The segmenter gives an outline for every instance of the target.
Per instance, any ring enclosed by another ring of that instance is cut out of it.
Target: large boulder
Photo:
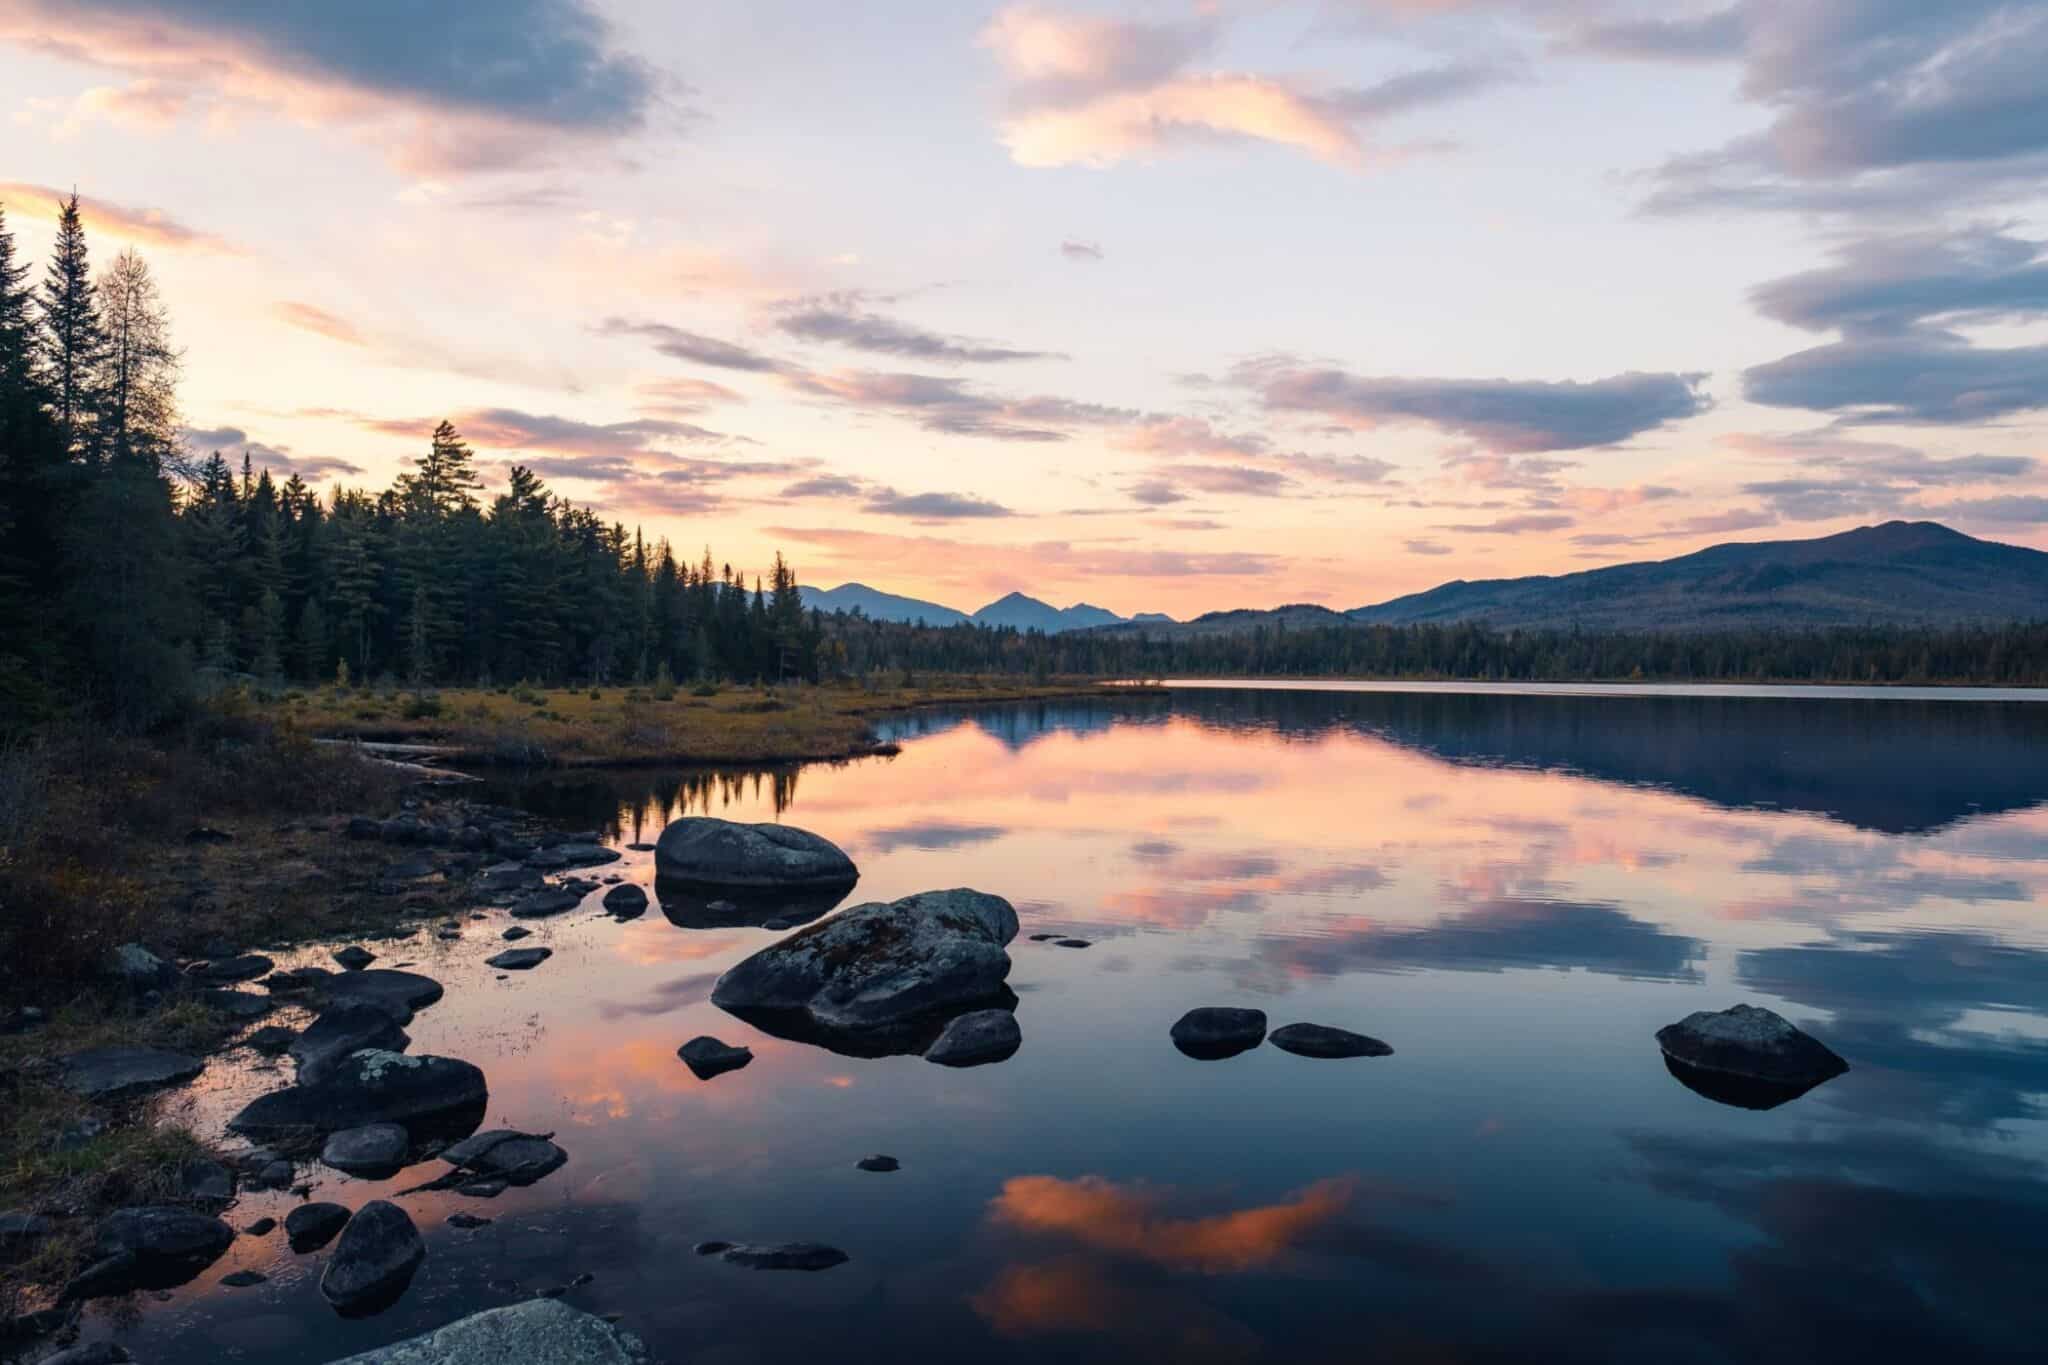
[[[856,1033],[900,1027],[935,1015],[955,1013],[995,1000],[1002,992],[1011,964],[1006,947],[1018,931],[1017,913],[1003,898],[967,889],[923,892],[894,902],[864,904],[782,939],[732,967],[720,977],[711,996],[715,1004],[737,1014],[800,1014],[824,1032]]]
[[[790,826],[769,823],[743,824],[710,817],[687,817],[671,822],[658,839],[655,851],[656,872],[659,879],[702,886],[780,888],[851,887],[859,878],[851,859],[834,844],[815,834]]]
[[[123,1208],[103,1219],[96,1229],[95,1254],[100,1258],[65,1289],[66,1298],[92,1298],[139,1289],[168,1289],[189,1281],[225,1252],[235,1236],[231,1228],[217,1217],[172,1205]]]
[[[1848,1070],[1848,1064],[1830,1049],[1771,1010],[1743,1003],[1722,1011],[1698,1011],[1656,1033],[1667,1067],[1681,1082],[1710,1099],[1740,1107],[1762,1109],[1781,1104]]]
[[[634,1334],[553,1298],[542,1297],[464,1317],[428,1333],[336,1361],[331,1365],[520,1365],[645,1365],[650,1358],[647,1346]]]
[[[426,1246],[410,1217],[396,1205],[382,1199],[365,1204],[347,1223],[322,1275],[319,1287],[324,1298],[344,1315],[368,1314],[390,1305],[402,1294],[426,1256]]]
[[[369,1004],[344,1004],[326,1010],[288,1045],[287,1051],[296,1060],[300,1084],[316,1084],[341,1061],[364,1048],[397,1052],[406,1050],[411,1039],[383,1007]]]
[[[386,1050],[364,1049],[337,1061],[317,1082],[299,1084],[259,1097],[243,1108],[229,1123],[229,1129],[260,1141],[303,1141],[347,1129],[378,1123],[402,1124],[416,1142],[425,1136],[473,1131],[487,1104],[488,1092],[483,1071],[468,1062],[439,1056],[413,1056]]]
[[[60,1074],[64,1087],[83,1097],[105,1101],[119,1100],[191,1080],[205,1068],[202,1059],[166,1049],[143,1047],[104,1047],[73,1053],[60,1059]]]

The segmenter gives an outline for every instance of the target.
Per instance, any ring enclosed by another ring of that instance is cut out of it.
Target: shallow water
[[[857,1059],[762,1034],[707,1003],[716,974],[776,935],[579,911],[533,925],[554,959],[501,982],[483,965],[506,921],[495,912],[458,944],[376,945],[447,982],[448,996],[411,1025],[415,1049],[472,1059],[491,1081],[491,1123],[556,1131],[570,1164],[536,1186],[485,1203],[446,1193],[407,1197],[432,1251],[405,1298],[377,1318],[339,1320],[314,1289],[325,1253],[294,1258],[279,1236],[243,1240],[193,1284],[127,1318],[100,1304],[89,1322],[150,1361],[325,1361],[591,1272],[569,1302],[623,1315],[667,1360],[1828,1360],[2037,1358],[2048,1311],[2037,1282],[2048,1242],[2048,707],[2006,703],[1363,694],[1271,690],[1016,706],[891,720],[900,756],[772,774],[585,777],[514,792],[532,807],[626,843],[685,811],[794,822],[840,842],[862,866],[856,901],[966,884],[1011,898],[1025,925],[1012,950],[1023,1050],[1003,1064],[956,1072],[912,1057]],[[1652,1034],[1686,1013],[1742,1000],[1774,1007],[1846,1056],[1851,1072],[1768,1112],[1725,1107],[1685,1089],[1664,1068]],[[1188,1060],[1167,1039],[1177,1016],[1207,1003],[1350,1027],[1391,1042],[1388,1059],[1313,1062],[1265,1047],[1222,1062]],[[752,1272],[690,1254],[702,1239],[829,1241],[853,1259],[820,1274]],[[211,1123],[283,1078],[214,1063],[191,1104]],[[699,1083],[674,1052],[701,1032],[754,1048],[750,1068]],[[317,1169],[317,1197],[355,1203],[439,1172],[433,1164],[380,1184]],[[228,1216],[238,1227],[291,1201],[254,1195]],[[441,1224],[458,1207],[496,1219],[473,1233]],[[250,1290],[216,1285],[243,1266],[272,1276]],[[902,1159],[894,1175],[854,1169],[873,1151]],[[1078,951],[1027,940],[1054,930],[1093,942]],[[647,854],[607,869],[652,883]]]

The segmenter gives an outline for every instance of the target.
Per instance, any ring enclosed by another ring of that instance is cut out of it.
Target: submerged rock
[[[322,1275],[319,1292],[344,1316],[375,1311],[395,1301],[404,1291],[426,1255],[426,1247],[410,1217],[396,1205],[382,1199],[368,1203],[349,1220]]]
[[[1322,1059],[1392,1056],[1393,1049],[1381,1040],[1339,1028],[1308,1023],[1297,1023],[1284,1026],[1272,1032],[1269,1039],[1273,1046],[1299,1056]]]
[[[743,824],[710,817],[686,817],[669,823],[655,844],[657,877],[689,884],[728,887],[851,887],[859,875],[850,858],[833,843],[808,831],[780,824]]]
[[[284,1221],[288,1241],[293,1251],[303,1253],[319,1249],[333,1239],[350,1219],[350,1211],[341,1205],[324,1201],[297,1206],[288,1213]]]
[[[519,918],[544,918],[572,910],[581,904],[584,893],[565,887],[546,887],[514,901],[509,908],[512,915]]]
[[[998,1009],[989,1009],[964,1014],[951,1020],[941,1034],[924,1053],[926,1060],[951,1067],[967,1067],[1003,1061],[1015,1053],[1021,1045],[1021,1033],[1013,1011]]]
[[[329,1005],[362,1004],[383,1010],[401,1024],[410,1022],[415,1011],[437,1002],[445,992],[440,982],[426,976],[396,969],[371,969],[332,976],[321,984],[321,991]]]
[[[846,1262],[851,1258],[843,1251],[824,1244],[808,1242],[793,1242],[773,1245],[733,1245],[723,1250],[721,1256],[726,1262],[761,1270],[785,1270],[820,1271]]]
[[[402,1052],[409,1046],[410,1038],[388,1012],[375,1005],[347,1004],[328,1009],[286,1047],[297,1063],[300,1084],[317,1084],[341,1061],[356,1052],[368,1048]]]
[[[339,1131],[330,1136],[322,1147],[320,1158],[324,1164],[348,1174],[381,1179],[405,1166],[411,1140],[404,1126],[393,1123],[377,1123]]]
[[[927,1016],[957,1011],[991,1000],[1002,991],[1011,966],[1006,947],[1019,928],[1014,909],[1003,898],[967,889],[925,892],[886,904],[866,903],[780,940],[724,972],[713,989],[712,1002],[733,1012],[802,1013],[821,1029],[850,1032],[890,1028]]]
[[[483,1179],[497,1179],[516,1186],[531,1185],[565,1164],[568,1158],[566,1152],[551,1141],[552,1134],[534,1134],[513,1130],[490,1130],[473,1136],[444,1150],[440,1158],[462,1171]]]
[[[95,1252],[99,1259],[65,1288],[66,1298],[91,1298],[143,1289],[173,1288],[190,1280],[223,1255],[234,1238],[233,1230],[217,1217],[174,1206],[145,1206],[122,1209],[102,1219],[96,1231]]]
[[[505,971],[528,970],[537,966],[552,957],[552,950],[545,947],[507,949],[485,960],[487,965]]]
[[[537,1298],[470,1315],[422,1335],[335,1361],[331,1365],[645,1365],[650,1358],[647,1346],[632,1333],[553,1298]]]
[[[701,1036],[687,1042],[678,1049],[678,1055],[700,1080],[708,1080],[718,1075],[745,1067],[754,1059],[750,1048],[728,1045],[710,1036]]]
[[[648,906],[648,896],[642,887],[629,883],[615,886],[604,895],[602,902],[606,911],[619,918],[629,918],[643,913]]]
[[[205,1068],[202,1060],[183,1053],[150,1047],[106,1047],[77,1052],[59,1059],[62,1084],[74,1093],[91,1099],[118,1100],[194,1079]]]
[[[1267,1020],[1264,1012],[1254,1009],[1223,1007],[1201,1007],[1189,1011],[1172,1027],[1171,1036],[1177,1048],[1186,1055],[1206,1061],[1231,1057],[1258,1046],[1265,1038]]]
[[[1658,1031],[1656,1037],[1673,1076],[1707,1098],[1739,1107],[1765,1109],[1784,1103],[1849,1070],[1848,1064],[1830,1049],[1771,1010],[1740,1003],[1724,1011],[1699,1011]]]
[[[483,1072],[470,1063],[446,1057],[407,1055],[387,1050],[364,1049],[339,1060],[314,1083],[297,1085],[259,1097],[241,1110],[229,1123],[230,1130],[262,1140],[289,1140],[377,1123],[403,1124],[416,1139],[424,1132],[470,1131],[480,1119],[489,1096]]]

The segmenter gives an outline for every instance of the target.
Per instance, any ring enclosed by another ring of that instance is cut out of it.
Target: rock
[[[700,1080],[708,1080],[718,1075],[745,1067],[754,1059],[750,1049],[742,1046],[730,1046],[713,1037],[701,1036],[688,1041],[678,1049],[678,1055]]]
[[[273,994],[300,994],[322,986],[334,977],[334,972],[313,965],[275,971],[260,983]]]
[[[1072,949],[1083,949],[1091,946],[1091,941],[1077,938],[1062,938],[1054,941],[1054,946]]]
[[[351,945],[334,950],[330,956],[345,969],[351,971],[359,971],[368,967],[375,959],[375,954],[358,945]]]
[[[316,1084],[341,1060],[366,1047],[400,1052],[409,1046],[410,1038],[386,1010],[370,1004],[346,1004],[327,1009],[287,1046],[297,1065],[300,1084]]]
[[[319,1292],[344,1315],[374,1311],[397,1300],[426,1256],[426,1247],[410,1217],[395,1204],[378,1199],[363,1206],[346,1225],[322,1275]]]
[[[197,998],[201,1004],[230,1020],[245,1022],[265,1016],[276,1007],[275,1002],[265,996],[258,995],[253,992],[228,989],[198,991]]]
[[[766,930],[780,932],[794,927],[794,921],[786,918],[778,917],[768,919],[763,921],[761,927]]]
[[[329,1004],[360,1003],[381,1009],[401,1024],[410,1022],[414,1012],[438,1001],[444,993],[442,985],[430,977],[400,970],[372,969],[338,975],[323,983],[322,992]]]
[[[74,1346],[43,1358],[39,1365],[121,1365],[134,1359],[125,1348],[115,1343],[101,1341]]]
[[[557,846],[554,851],[566,860],[569,866],[580,867],[599,866],[619,861],[622,855],[616,850],[591,842],[575,842]]]
[[[541,848],[527,856],[523,861],[526,868],[544,871],[562,870],[572,865],[569,859],[557,848]]]
[[[480,1118],[489,1096],[483,1072],[470,1063],[446,1057],[408,1055],[387,1050],[365,1049],[334,1062],[315,1083],[297,1085],[259,1097],[243,1108],[229,1123],[230,1130],[262,1140],[285,1140],[378,1123],[402,1123],[415,1138],[441,1130],[469,1131]]]
[[[1171,1036],[1177,1048],[1188,1056],[1206,1060],[1224,1059],[1256,1047],[1265,1039],[1266,1015],[1260,1010],[1223,1007],[1205,1007],[1191,1010],[1172,1027]]]
[[[106,1133],[108,1124],[97,1116],[87,1115],[67,1123],[58,1133],[53,1143],[54,1149],[60,1153],[76,1152],[90,1145]]]
[[[504,1193],[509,1186],[508,1180],[496,1178],[487,1178],[459,1184],[455,1186],[456,1192],[469,1197],[485,1199],[495,1198]]]
[[[721,1252],[722,1259],[730,1263],[760,1270],[786,1270],[819,1271],[845,1263],[850,1259],[844,1251],[820,1243],[795,1242],[773,1245],[734,1245]]]
[[[250,980],[270,972],[274,965],[273,960],[263,955],[251,953],[212,960],[191,967],[189,974],[200,980],[213,983],[233,983]]]
[[[1830,1049],[1771,1010],[1742,1003],[1722,1012],[1699,1011],[1658,1031],[1656,1037],[1672,1075],[1702,1095],[1738,1107],[1766,1109],[1786,1102],[1849,1070],[1848,1064]]]
[[[243,1230],[245,1235],[253,1237],[261,1237],[266,1236],[277,1228],[278,1224],[276,1219],[266,1216],[256,1220]]]
[[[184,837],[184,841],[189,844],[220,844],[234,841],[234,835],[226,831],[207,826],[197,826],[187,832]]]
[[[445,941],[456,941],[461,939],[462,932],[459,926],[444,926],[436,931],[436,938]]]
[[[1054,933],[1035,933],[1029,936],[1030,940],[1034,942],[1046,942],[1058,940],[1062,935]]]
[[[135,942],[117,946],[109,955],[107,968],[108,974],[118,985],[137,993],[153,989],[162,989],[174,983],[177,973],[165,960]]]
[[[303,1253],[318,1249],[332,1240],[349,1220],[350,1212],[346,1207],[333,1203],[320,1202],[298,1205],[287,1214],[284,1224],[291,1249],[295,1252]]]
[[[267,1282],[268,1276],[254,1270],[244,1269],[223,1277],[219,1283],[229,1287],[251,1287]]]
[[[265,1056],[283,1055],[300,1035],[294,1030],[279,1025],[267,1025],[256,1030],[243,1040],[243,1045]]]
[[[505,929],[500,937],[505,941],[517,941],[529,937],[532,931],[526,927],[514,925]]]
[[[142,1047],[106,1047],[74,1053],[59,1060],[63,1085],[74,1093],[90,1098],[109,1101],[122,1099],[167,1086],[184,1083],[198,1076],[206,1065],[201,1059],[165,1049]]]
[[[644,842],[636,842],[625,845],[629,851],[640,852],[651,852],[655,850],[656,845]]]
[[[490,1225],[493,1219],[465,1212],[458,1212],[448,1216],[444,1221],[449,1225],[462,1230],[472,1230]]]
[[[714,986],[712,1002],[732,1012],[803,1013],[821,1030],[854,1032],[881,1029],[989,1001],[1000,993],[1011,966],[1006,946],[1018,931],[1015,910],[1002,898],[966,889],[920,893],[888,904],[866,903],[777,941],[726,971]]]
[[[40,1242],[56,1229],[55,1223],[49,1218],[22,1210],[10,1210],[0,1213],[0,1264],[8,1264],[30,1256]]]
[[[643,913],[648,906],[648,896],[642,887],[632,884],[620,884],[607,891],[602,902],[606,911],[620,918],[629,918]]]
[[[487,959],[486,965],[505,971],[517,971],[530,970],[552,957],[552,950],[545,947],[507,949]]]
[[[172,1288],[191,1279],[224,1254],[235,1235],[226,1223],[209,1214],[172,1206],[144,1206],[121,1209],[103,1219],[96,1229],[95,1252],[101,1259],[82,1276],[87,1291],[67,1296],[90,1297],[137,1288]]]
[[[900,1168],[899,1159],[887,1155],[877,1154],[868,1156],[857,1162],[857,1168],[863,1171],[878,1173],[897,1172]]]
[[[354,816],[348,821],[345,832],[347,838],[357,840],[377,840],[381,835],[381,824],[376,820],[366,816]]]
[[[543,879],[539,871],[527,867],[522,863],[500,863],[486,869],[475,878],[472,885],[478,895],[490,899],[532,890],[542,885]]]
[[[780,824],[742,824],[710,817],[687,817],[671,822],[656,841],[655,858],[658,877],[688,884],[728,887],[850,887],[859,879],[857,870],[848,856],[832,843],[808,831]]]
[[[700,1256],[720,1254],[732,1248],[734,1244],[727,1241],[701,1241],[695,1244],[693,1251]]]
[[[512,1130],[492,1130],[477,1134],[444,1150],[440,1158],[463,1171],[485,1179],[504,1180],[508,1185],[529,1186],[567,1163],[567,1153],[550,1140],[552,1134],[533,1134]]]
[[[1021,1033],[1013,1012],[1001,1009],[990,1009],[967,1013],[952,1019],[924,1054],[927,1061],[954,1067],[966,1067],[999,1062],[1013,1055],[1021,1045]]]
[[[582,893],[563,887],[547,887],[520,898],[509,906],[511,914],[518,918],[543,918],[574,909],[582,902]]]
[[[295,1173],[292,1163],[287,1160],[280,1159],[272,1161],[261,1168],[256,1174],[255,1179],[256,1183],[266,1188],[283,1189],[291,1185]]]
[[[632,1333],[553,1298],[536,1298],[463,1317],[430,1333],[339,1360],[331,1365],[644,1365],[650,1359],[647,1346]]]
[[[1381,1040],[1339,1028],[1307,1023],[1295,1023],[1274,1030],[1270,1036],[1272,1045],[1286,1052],[1309,1058],[1330,1059],[1390,1056],[1394,1050]]]
[[[226,1167],[212,1160],[200,1158],[187,1161],[180,1170],[180,1186],[183,1197],[201,1203],[225,1205],[233,1199],[235,1189],[233,1176]]]
[[[320,1159],[324,1164],[349,1174],[370,1178],[385,1178],[405,1165],[410,1146],[410,1138],[405,1128],[395,1123],[377,1123],[343,1130],[330,1135],[321,1149]]]

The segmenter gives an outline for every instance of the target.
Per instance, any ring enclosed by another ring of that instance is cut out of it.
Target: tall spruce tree
[[[41,293],[39,348],[53,416],[68,451],[74,457],[94,458],[98,453],[94,438],[101,397],[96,384],[106,346],[96,288],[91,276],[84,226],[76,193],[61,208],[55,244]]]

